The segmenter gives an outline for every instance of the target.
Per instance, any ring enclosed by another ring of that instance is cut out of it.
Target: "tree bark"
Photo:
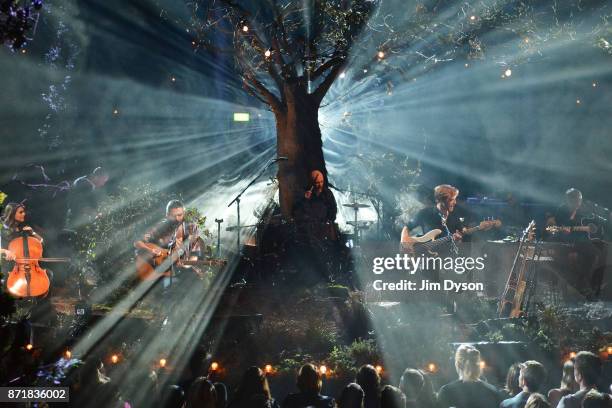
[[[285,84],[285,105],[283,110],[274,111],[276,119],[277,135],[277,153],[279,157],[287,157],[288,161],[280,161],[278,173],[279,187],[279,198],[282,215],[286,218],[292,218],[293,208],[296,200],[302,197],[309,180],[309,173],[313,170],[320,170],[327,177],[322,147],[322,139],[318,119],[319,101],[311,94],[307,94],[304,84]]]

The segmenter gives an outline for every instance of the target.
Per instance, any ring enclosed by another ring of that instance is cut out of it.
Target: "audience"
[[[380,377],[375,368],[371,365],[363,365],[358,371],[355,382],[360,385],[364,392],[364,408],[380,408]]]
[[[594,390],[590,390],[585,396],[582,402],[581,408],[612,408],[612,397],[608,394],[598,392]]]
[[[519,386],[520,363],[515,361],[510,367],[507,374],[506,379],[504,390],[506,394],[505,398],[512,397],[518,394],[522,390]]]
[[[381,394],[380,408],[405,408],[406,404],[406,397],[399,388],[389,385],[383,387]]]
[[[580,351],[576,356],[574,360],[574,377],[580,389],[576,392],[562,397],[557,407],[562,408],[577,408],[581,407],[582,401],[590,390],[595,390],[601,374],[601,361],[598,356],[590,352],[584,351]]]
[[[260,407],[279,408],[279,404],[272,398],[268,382],[264,372],[260,369],[252,365],[245,373],[233,399],[229,406],[231,408],[251,408]]]
[[[335,404],[333,398],[326,396],[320,394],[322,386],[322,381],[321,376],[314,365],[310,364],[305,364],[300,368],[297,379],[297,385],[299,393],[288,395],[282,405],[283,408],[304,408],[308,407],[321,408],[334,408]]]
[[[504,400],[500,405],[501,408],[524,408],[530,395],[530,394],[538,392],[545,380],[546,372],[542,364],[534,360],[530,360],[520,365],[519,384],[522,390],[518,394],[511,398]]]
[[[337,408],[363,408],[364,404],[364,392],[360,385],[356,383],[350,383],[343,389],[337,404]]]
[[[189,388],[183,407],[184,408],[216,408],[217,401],[217,397],[214,385],[205,377],[198,377]]]
[[[455,366],[459,379],[443,386],[438,393],[438,405],[442,408],[454,407],[459,408],[488,408],[498,406],[500,398],[498,390],[493,386],[481,380],[481,365],[480,352],[472,346],[468,345],[461,345],[457,350],[455,356]]]
[[[548,393],[548,399],[552,408],[556,408],[561,398],[566,395],[572,394],[578,390],[578,385],[575,380],[574,375],[574,364],[572,360],[568,360],[563,366],[561,383],[559,388],[551,389]]]
[[[409,408],[417,407],[424,408],[434,408],[436,405],[436,398],[431,381],[429,376],[419,370],[407,368],[402,375],[400,379],[399,387],[406,397],[406,407]]]
[[[549,403],[543,395],[539,393],[532,393],[527,400],[525,407],[526,408],[550,408],[550,404]]]

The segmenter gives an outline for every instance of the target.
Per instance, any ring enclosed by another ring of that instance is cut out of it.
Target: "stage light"
[[[383,372],[383,367],[380,365],[376,365],[375,367],[376,371],[379,375]]]
[[[383,51],[380,51],[377,53],[377,57],[381,60],[385,58],[385,53]]]
[[[26,54],[27,50],[26,49],[22,49],[21,52],[22,54]]]
[[[612,355],[612,346],[608,346],[607,349],[607,353],[611,355]]]
[[[575,352],[570,352],[569,355],[570,359],[575,358],[577,353]]]
[[[26,350],[31,351],[33,349],[33,345],[30,343],[29,343],[25,346]]]
[[[363,69],[363,72],[364,74],[368,72],[368,70],[367,69]]]
[[[581,100],[579,99],[577,99],[576,102],[576,104],[581,104]]]
[[[163,358],[159,360],[159,364],[161,368],[164,368],[166,366],[167,362],[167,360]]]
[[[480,366],[481,370],[484,370],[486,367],[486,362],[483,360],[480,361]]]
[[[596,87],[597,85],[596,81],[595,83],[594,81],[592,84],[593,87]]]
[[[233,121],[236,122],[249,122],[250,118],[250,114],[248,113],[243,113],[235,112],[233,115]]]
[[[264,54],[266,58],[269,58],[271,56],[271,52],[268,48],[268,50],[266,50]]]
[[[191,42],[192,46],[195,46],[197,44],[195,43],[197,42],[193,41]]]
[[[171,80],[172,82],[176,82],[176,78],[173,76],[172,75]]]
[[[247,25],[243,25],[242,30],[242,31],[246,33],[247,32],[249,31],[249,27]]]
[[[468,68],[469,66],[469,64],[467,63],[465,63],[465,67]]]
[[[319,372],[323,375],[325,375],[327,372],[327,367],[325,365],[321,365],[319,368]]]
[[[272,373],[273,369],[272,365],[268,364],[266,366],[265,364],[264,370],[266,374],[268,374]]]
[[[118,109],[116,108],[114,108],[113,111],[113,115],[118,115],[119,113]]]
[[[477,17],[475,15],[471,15],[470,18],[471,21],[476,21]]]
[[[427,367],[427,370],[432,373],[435,373],[437,371],[437,367],[435,363],[429,363]]]
[[[344,79],[346,76],[345,72],[341,72],[343,73],[340,73],[339,77],[340,79]]]
[[[111,357],[111,361],[113,364],[117,364],[119,360],[119,356],[117,354],[113,354]]]
[[[215,362],[212,362],[210,366],[210,370],[213,371],[217,371],[219,368],[219,363]]]
[[[64,354],[64,355],[66,359],[70,359],[72,356],[72,354],[70,350],[66,350]]]
[[[512,70],[508,68],[508,70],[507,68],[504,72],[504,74],[506,77],[510,77],[512,74]]]
[[[525,38],[524,41],[525,43],[529,43],[529,38]]]

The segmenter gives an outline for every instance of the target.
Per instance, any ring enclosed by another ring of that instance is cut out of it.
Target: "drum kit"
[[[364,221],[358,219],[359,210],[372,207],[370,205],[354,202],[352,203],[343,204],[343,206],[348,208],[352,208],[354,212],[354,219],[350,221],[347,221],[347,224],[353,227],[353,239],[354,245],[358,243],[360,239],[361,231],[367,230],[372,225],[372,221]]]

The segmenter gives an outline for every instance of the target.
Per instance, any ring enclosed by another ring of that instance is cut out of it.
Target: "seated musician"
[[[172,268],[174,272],[179,272],[185,268],[180,261],[191,260],[197,260],[200,255],[201,249],[201,242],[197,225],[185,221],[185,211],[183,203],[178,200],[171,200],[166,207],[166,215],[164,219],[159,222],[145,233],[142,239],[135,242],[134,245],[137,249],[137,253],[142,254],[149,254],[149,257],[161,255],[164,249],[170,250],[172,256],[177,258]],[[164,287],[170,286],[171,280],[164,279]]]
[[[435,186],[434,191],[435,206],[421,209],[409,222],[402,230],[401,243],[406,243],[409,239],[411,230],[420,227],[423,234],[435,229],[440,229],[443,233],[438,237],[448,236],[452,236],[454,241],[460,241],[462,238],[463,222],[453,212],[455,208],[459,191],[456,187],[446,184]]]
[[[559,227],[557,235],[549,235],[549,239],[561,241],[572,245],[572,249],[567,255],[567,259],[570,269],[571,275],[567,277],[569,282],[589,298],[595,298],[599,295],[603,277],[603,264],[605,260],[605,247],[590,240],[587,231],[572,231],[573,227],[581,226],[582,220],[590,214],[584,211],[582,193],[573,187],[565,192],[565,203],[560,206],[553,216],[549,217],[546,221],[547,226],[554,226]]]
[[[337,210],[336,202],[333,194],[326,184],[324,174],[319,170],[313,170],[310,174],[310,183],[303,196],[296,201],[294,212],[294,218],[299,221],[324,223],[327,222],[334,222],[336,218]]]
[[[42,243],[44,238],[33,230],[26,220],[27,214],[25,205],[21,203],[9,203],[5,208],[2,220],[3,226],[1,240],[2,255],[8,260],[14,260],[15,256],[11,251],[7,249],[9,242],[18,237],[25,233],[37,239]],[[5,270],[4,266],[1,270]]]

